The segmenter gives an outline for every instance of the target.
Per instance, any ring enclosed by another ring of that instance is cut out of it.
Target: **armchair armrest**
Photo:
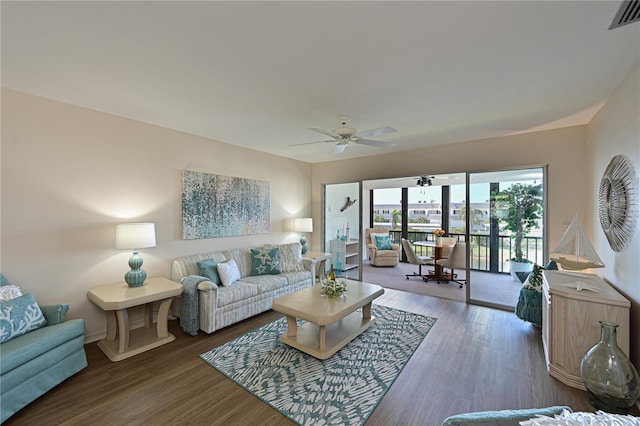
[[[45,305],[39,306],[47,322],[47,325],[54,325],[62,323],[65,321],[65,316],[69,309],[69,304],[58,304],[56,305]]]

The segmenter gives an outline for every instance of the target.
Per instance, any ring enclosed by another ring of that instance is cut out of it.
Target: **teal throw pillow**
[[[558,270],[558,267],[556,262],[552,260],[551,259],[544,267],[545,270]]]
[[[257,249],[251,248],[252,260],[252,275],[256,276],[257,275],[280,274],[281,270],[279,258],[279,249],[277,248]]]
[[[0,304],[0,344],[9,340],[46,325],[46,320],[42,312],[38,306],[34,297],[30,292],[24,295]]]
[[[392,249],[390,237],[388,235],[382,236],[376,236],[378,235],[374,236],[376,244],[377,249],[380,250],[390,250]]]
[[[221,285],[221,282],[217,267],[218,263],[215,259],[210,259],[196,263],[199,269],[199,275],[204,277],[213,283],[217,285]]]

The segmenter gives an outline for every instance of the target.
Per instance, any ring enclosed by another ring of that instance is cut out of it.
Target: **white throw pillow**
[[[225,286],[229,286],[240,279],[240,274],[239,269],[236,262],[233,259],[226,262],[222,262],[217,264],[217,270],[223,285]]]
[[[14,299],[23,295],[20,288],[14,285],[5,285],[0,287],[0,302],[5,302]]]

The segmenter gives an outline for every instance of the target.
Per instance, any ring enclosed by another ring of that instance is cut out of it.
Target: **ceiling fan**
[[[424,185],[431,186],[433,185],[432,179],[435,179],[435,176],[419,176],[417,179],[416,185],[421,186],[426,186]]]
[[[341,126],[330,132],[319,128],[310,128],[308,129],[331,137],[331,140],[294,144],[289,146],[296,146],[328,142],[337,142],[332,154],[338,154],[342,153],[350,142],[365,145],[383,148],[391,148],[397,145],[395,143],[366,139],[364,138],[396,132],[397,130],[391,127],[382,127],[359,132],[354,128],[346,126],[350,121],[350,117],[346,116],[338,117]]]

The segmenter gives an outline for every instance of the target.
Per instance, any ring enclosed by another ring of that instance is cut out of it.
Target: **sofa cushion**
[[[20,366],[41,355],[49,352],[68,341],[84,335],[84,320],[80,319],[73,319],[57,325],[51,325],[45,326],[2,344],[0,368],[0,374],[4,374]]]
[[[279,255],[279,249],[277,248],[257,249],[253,248],[251,249],[252,261],[252,276],[263,275],[275,275],[281,273]]]
[[[293,285],[308,280],[310,284],[314,284],[314,278],[308,270],[303,270],[305,271],[301,271],[287,272],[280,275],[285,277],[287,281],[288,285]]]
[[[258,294],[262,294],[285,287],[287,284],[287,279],[281,274],[276,275],[266,275],[254,276],[242,278],[242,282],[245,282],[255,286],[258,290]]]
[[[17,286],[9,284],[10,285],[6,285],[0,286],[0,302],[5,302],[16,298],[23,295],[21,289]]]
[[[223,286],[229,287],[238,280],[240,279],[240,273],[236,262],[233,259],[225,262],[218,263],[217,267],[219,276]]]
[[[399,258],[399,253],[395,250],[378,250],[376,254],[376,258]]]
[[[246,300],[259,294],[259,290],[257,286],[243,281],[238,281],[229,287],[219,287],[217,294],[217,299],[216,304],[218,308],[224,306],[241,301]]]
[[[217,268],[218,262],[214,259],[206,259],[208,260],[197,262],[199,271],[199,275],[204,277],[208,279],[212,282],[217,285],[221,284],[220,276],[219,276]]]
[[[46,320],[42,312],[38,306],[34,297],[31,293],[27,294],[5,302],[0,305],[0,344],[36,329],[46,325]]]

